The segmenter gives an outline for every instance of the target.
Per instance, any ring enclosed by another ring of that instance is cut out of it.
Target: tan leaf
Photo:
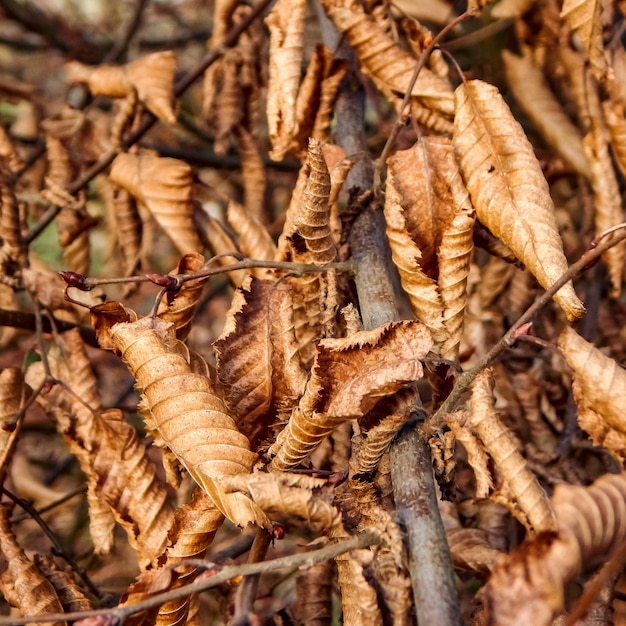
[[[413,313],[431,330],[438,353],[445,358],[455,359],[462,332],[470,254],[473,248],[472,237],[474,216],[467,192],[460,177],[452,149],[448,141],[438,138],[426,138],[418,142],[409,150],[399,152],[389,159],[389,165],[384,212],[394,262],[398,268],[403,288],[409,296]]]
[[[14,418],[20,409],[25,398],[25,390],[22,372],[20,368],[8,367],[0,370],[0,485],[3,484],[6,473],[9,466],[20,429],[21,421],[16,424]],[[5,424],[15,424],[11,431]]]
[[[227,154],[235,128],[241,125],[244,120],[244,97],[240,79],[242,60],[240,51],[236,48],[226,52],[220,63],[219,71],[215,74],[214,79],[221,78],[220,85],[216,85],[215,104],[215,109],[212,121],[215,128],[215,136],[214,149],[217,155]]]
[[[174,97],[174,84],[176,69],[176,60],[173,50],[156,52],[142,57],[128,64],[125,68],[126,75],[136,90],[139,98],[156,117],[171,124],[176,124],[176,116],[173,109]]]
[[[267,183],[267,178],[259,142],[244,126],[238,126],[235,131],[235,135],[242,163],[242,171],[244,190],[244,202],[247,209],[260,223],[268,223],[270,220],[265,207],[265,199]]]
[[[177,120],[173,108],[176,61],[173,51],[160,51],[140,58],[124,66],[106,66],[90,67],[75,61],[66,64],[65,71],[70,81],[87,83],[92,94],[120,98],[126,97],[134,88],[139,98],[156,117],[173,125]]]
[[[550,287],[567,269],[567,261],[564,255],[554,215],[554,208],[545,179],[529,142],[496,88],[480,81],[471,81],[458,87],[455,93],[457,112],[455,117],[453,142],[461,170],[479,219],[512,250],[534,275],[544,288]],[[568,283],[556,293],[555,298],[570,319],[576,319],[584,313],[584,307],[574,292],[572,284]]]
[[[547,143],[558,151],[573,168],[577,172],[587,178],[591,177],[589,164],[582,150],[582,139],[579,131],[566,114],[550,88],[542,70],[534,61],[532,52],[529,48],[525,48],[521,57],[506,50],[502,51],[502,56],[508,83],[516,99]]]
[[[561,12],[561,17],[575,33],[579,35],[582,41],[583,47],[590,62],[592,71],[597,78],[601,79],[606,75],[608,67],[604,52],[601,14],[603,10],[602,0],[564,0]]]
[[[177,338],[182,341],[186,339],[191,329],[191,323],[198,303],[201,297],[204,286],[210,278],[206,276],[184,282],[178,291],[168,291],[158,307],[157,315],[166,321],[174,324]],[[204,257],[198,253],[192,253],[183,256],[178,265],[170,274],[190,274],[198,271],[204,267]]]
[[[625,527],[623,521],[626,515],[626,474],[605,474],[590,486],[557,485],[552,500],[558,524],[558,532],[554,534],[543,534],[523,544],[506,558],[500,558],[485,591],[491,614],[491,623],[515,626],[549,626],[564,609],[567,584],[582,573],[591,570],[617,554],[625,539]]]
[[[11,175],[4,161],[0,160],[0,235],[2,243],[3,252],[6,252],[11,258],[16,259],[18,258],[22,248],[22,237],[19,207],[11,181]]]
[[[159,319],[144,318],[132,323],[115,324],[110,331],[110,337],[136,379],[145,399],[145,406],[163,440],[198,484],[203,487],[217,508],[235,523],[242,526],[252,521],[267,528],[269,523],[264,514],[247,498],[239,493],[225,494],[221,483],[225,477],[242,473],[250,474],[256,455],[250,451],[248,440],[237,430],[233,420],[225,411],[221,401],[215,394],[208,378],[192,372],[175,339],[173,326]]]
[[[394,393],[422,376],[421,361],[433,345],[427,328],[416,322],[405,321],[389,324],[370,331],[362,331],[344,339],[325,339],[319,342],[312,373],[298,407],[294,409],[289,422],[269,451],[274,457],[270,468],[277,470],[286,470],[296,466],[306,458],[327,434],[344,421],[361,417],[373,408],[379,400]]]
[[[16,150],[10,137],[4,127],[0,125],[0,156],[6,163],[9,170],[13,173],[21,170],[24,165],[24,161]]]
[[[111,166],[110,179],[125,189],[139,201],[147,207],[151,214],[182,254],[202,251],[203,247],[195,228],[192,217],[193,211],[191,192],[193,179],[191,168],[184,162],[176,159],[159,157],[149,154],[138,155],[123,153],[117,156]]]
[[[594,217],[596,233],[600,233],[623,222],[624,218],[620,191],[612,161],[608,149],[608,133],[601,120],[593,117],[590,131],[583,141],[583,148],[591,167],[591,183],[593,191],[595,212]],[[626,260],[626,245],[623,241],[609,248],[601,257],[606,264],[612,287],[611,296],[616,298],[620,295],[622,286],[622,277]]]
[[[484,574],[490,573],[501,553],[490,545],[488,533],[482,529],[474,528],[454,528],[446,529],[446,533],[454,566],[461,570],[478,572]]]
[[[613,359],[604,354],[570,328],[565,328],[559,338],[559,346],[574,374],[574,392],[579,411],[579,417],[589,413],[596,414],[610,427],[626,436],[626,419],[623,408],[626,401],[626,371]]]
[[[277,252],[277,247],[269,233],[259,219],[242,205],[230,199],[227,210],[227,220],[237,235],[239,248],[244,255],[249,258],[265,260],[273,260]],[[267,278],[271,272],[265,268],[257,268],[252,270],[252,274],[260,278]]]
[[[530,10],[537,0],[499,0],[492,9],[491,14],[498,19],[504,19],[514,17],[518,17]]]
[[[28,558],[18,543],[11,529],[9,517],[10,511],[9,506],[5,503],[0,506],[0,551],[3,557],[3,562],[0,575],[0,585],[5,596],[26,616],[39,616],[52,613],[63,613],[63,608],[53,586],[34,564]],[[42,626],[61,626],[62,622],[42,622]]]
[[[321,4],[329,17],[355,51],[365,72],[372,77],[377,86],[391,101],[396,102],[403,98],[417,62],[410,54],[400,48],[384,31],[373,18],[366,14],[361,5],[353,0],[322,0]],[[428,68],[423,68],[413,89],[412,93],[418,104],[443,116],[452,117],[454,110],[452,91],[448,82],[432,73]]]
[[[281,160],[289,148],[296,129],[296,101],[300,82],[304,37],[304,29],[306,13],[306,0],[279,0],[265,20],[270,32],[269,73],[267,104],[267,114],[270,140],[273,148],[269,156],[275,160]]]
[[[315,48],[299,90],[296,105],[296,130],[293,141],[296,153],[301,154],[307,152],[309,137],[324,143],[329,138],[331,121],[334,114],[334,105],[341,83],[348,72],[348,64],[344,61],[336,59],[332,52],[325,46],[318,44]]]
[[[276,419],[276,410],[286,414],[296,405],[305,385],[306,376],[300,365],[294,333],[291,290],[285,282],[275,285],[273,281],[248,280],[236,294],[222,335],[214,345],[219,379],[225,390],[225,400],[236,420],[238,429],[249,438],[253,449],[258,448],[258,443],[268,437],[268,429]]]
[[[626,114],[624,105],[620,103],[615,103],[610,100],[603,102],[603,107],[604,117],[610,134],[611,144],[616,161],[623,175],[626,175]]]
[[[482,372],[474,382],[470,406],[471,415],[470,424],[482,442],[485,448],[494,461],[496,469],[501,475],[506,486],[515,499],[522,513],[520,517],[536,533],[555,529],[554,514],[547,497],[536,477],[528,467],[515,442],[513,434],[500,420],[495,410],[491,379],[493,373],[489,369]]]
[[[216,532],[223,523],[224,517],[201,488],[196,488],[191,501],[176,510],[174,521],[168,536],[168,547],[158,560],[159,569],[169,568],[186,559],[203,558],[207,549],[211,544]],[[156,621],[157,626],[175,626],[183,623],[188,617],[190,596],[183,596],[161,605]],[[195,567],[178,568],[179,574],[168,589],[174,589],[192,583],[199,570]],[[125,595],[134,602],[150,597],[151,593],[142,593],[143,585],[141,579],[138,584],[130,586]]]
[[[64,382],[66,386],[57,385],[46,394],[40,394],[36,400],[56,418],[58,427],[71,451],[77,458],[88,479],[89,504],[100,502],[108,505],[118,521],[127,533],[131,544],[137,552],[137,558],[142,568],[146,568],[164,547],[173,512],[167,500],[168,494],[133,427],[126,422],[118,409],[102,411],[96,381],[78,331],[72,330],[58,336],[59,345],[50,349],[49,359],[52,375]],[[27,370],[27,381],[33,386],[38,386],[44,380],[45,372],[41,363],[35,363]],[[104,518],[93,517],[94,524],[99,525],[96,534],[100,539],[102,528],[108,527],[108,517],[100,507],[89,511],[92,516],[98,514]],[[109,546],[109,538],[104,538],[102,544],[96,544],[96,552],[106,551]]]

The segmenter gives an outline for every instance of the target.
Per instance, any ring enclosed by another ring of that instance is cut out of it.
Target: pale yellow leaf
[[[547,184],[533,150],[520,125],[514,118],[496,87],[475,79],[458,87],[455,93],[457,108],[454,125],[453,142],[461,170],[479,219],[510,248],[534,275],[544,288],[549,288],[568,268],[555,218],[554,209]],[[570,319],[576,319],[584,313],[584,306],[576,295],[571,282],[560,289],[554,297]]]

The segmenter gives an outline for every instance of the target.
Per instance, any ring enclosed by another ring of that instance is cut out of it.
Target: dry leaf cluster
[[[55,7],[0,0],[0,54],[7,63],[0,74],[0,592],[0,624],[19,623],[19,614],[58,625],[69,612],[101,624],[178,626],[212,624],[412,624],[447,610],[446,624],[626,624],[621,564],[626,553],[626,345],[624,183],[626,172],[626,12],[623,3],[597,0],[471,2],[462,16],[452,1],[387,3],[375,0],[192,1],[93,5],[93,13],[62,2]],[[425,553],[418,536],[433,532]],[[232,565],[242,576],[218,577]]]

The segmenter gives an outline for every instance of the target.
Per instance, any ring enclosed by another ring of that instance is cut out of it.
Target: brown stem
[[[436,623],[453,625],[462,624],[452,564],[445,532],[438,508],[430,451],[427,440],[413,430],[391,445],[392,479],[396,500],[402,503],[398,511],[399,522],[404,525],[410,564],[410,573],[419,624],[430,624],[430,617],[445,608],[445,620]],[[358,184],[366,200],[364,207],[352,226],[349,239],[355,271],[355,282],[362,319],[365,328],[370,329],[398,319],[397,299],[393,284],[393,265],[385,231],[385,220],[371,193],[373,174],[370,168],[362,167],[351,184]],[[347,153],[367,153],[363,102],[354,86],[354,82],[346,82],[340,92],[335,112],[338,132],[337,140]],[[335,49],[337,33],[333,34],[328,20],[321,20],[324,42]],[[412,472],[411,481],[405,481],[407,472]],[[423,581],[427,577],[432,582],[425,587]],[[429,541],[421,540],[426,535]],[[423,506],[426,500],[430,506]]]

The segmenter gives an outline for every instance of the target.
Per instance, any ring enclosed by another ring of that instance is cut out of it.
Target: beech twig
[[[176,567],[201,567],[209,571],[202,574],[191,584],[173,590],[158,594],[140,602],[112,608],[69,613],[22,617],[0,616],[0,626],[17,626],[30,623],[77,620],[101,616],[105,616],[122,623],[130,616],[179,598],[218,586],[234,578],[265,573],[285,568],[294,569],[304,569],[350,551],[380,544],[382,540],[376,532],[366,532],[320,549],[292,555],[258,563],[217,567],[213,563],[197,559],[184,560],[176,564]]]

